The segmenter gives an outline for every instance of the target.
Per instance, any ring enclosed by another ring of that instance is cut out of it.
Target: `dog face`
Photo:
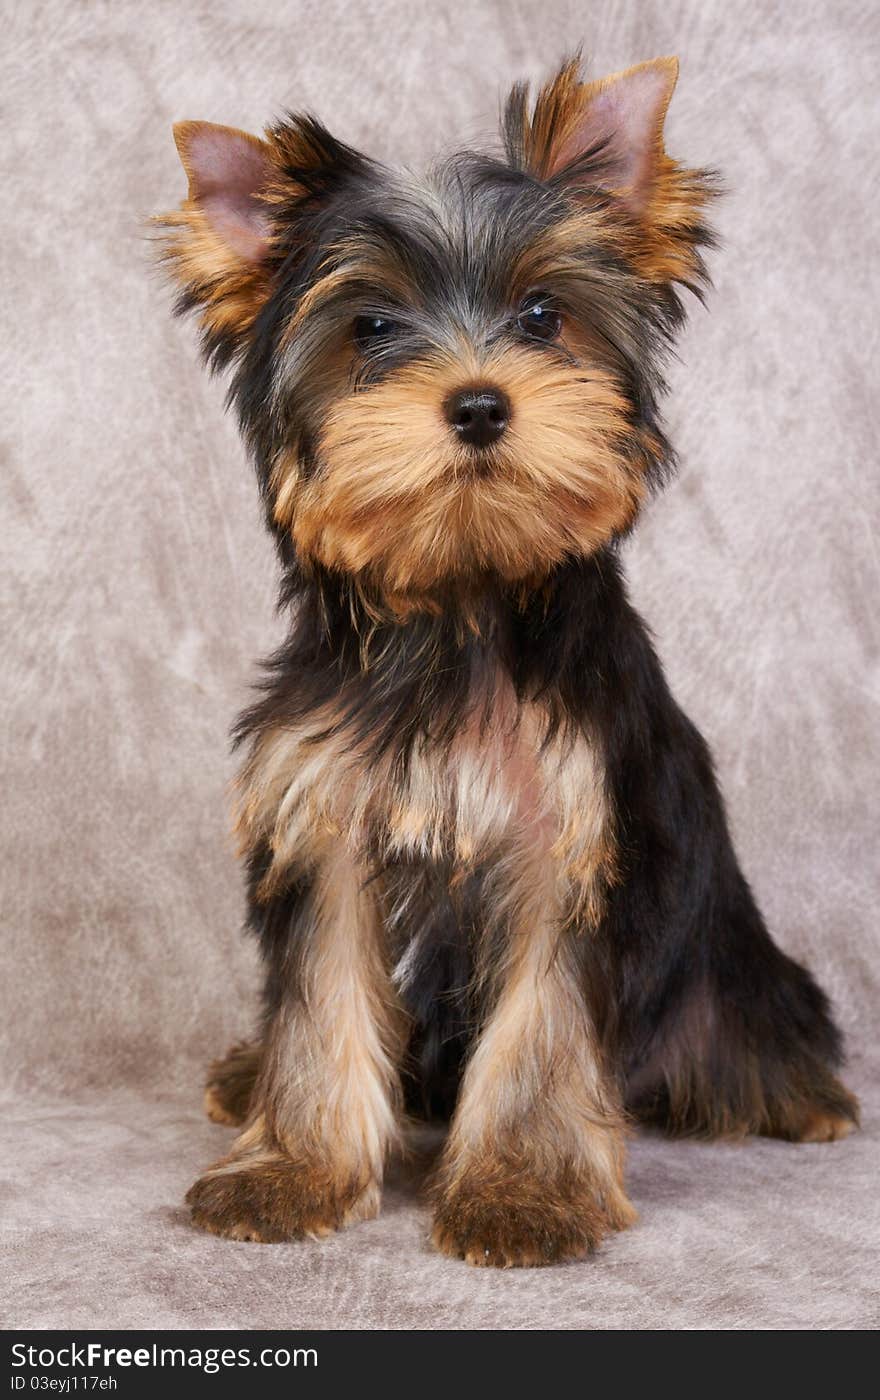
[[[677,73],[675,60],[658,60],[594,84],[581,83],[575,65],[567,64],[530,106],[525,88],[513,89],[504,115],[504,158],[459,153],[418,182],[380,167],[337,141],[310,118],[293,117],[269,129],[264,139],[203,123],[185,123],[174,130],[191,189],[181,212],[163,218],[166,257],[182,290],[179,308],[200,310],[207,355],[217,363],[237,360],[233,397],[258,462],[274,526],[300,564],[343,573],[387,598],[423,599],[451,585],[475,585],[487,578],[532,588],[564,559],[588,554],[626,531],[669,457],[657,416],[660,357],[682,314],[675,284],[697,287],[705,274],[699,250],[710,239],[700,217],[712,190],[709,176],[680,168],[663,153],[662,125]]]

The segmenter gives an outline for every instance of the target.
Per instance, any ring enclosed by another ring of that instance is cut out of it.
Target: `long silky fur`
[[[233,1152],[195,1184],[189,1198],[199,1224],[235,1238],[278,1239],[323,1232],[377,1210],[383,1156],[397,1142],[400,1108],[455,1118],[437,1183],[436,1243],[475,1263],[541,1263],[582,1253],[634,1218],[622,1188],[624,1111],[682,1133],[836,1137],[858,1120],[858,1106],[833,1074],[843,1055],[824,992],[773,943],[734,854],[707,744],[672,699],[646,628],[627,598],[618,551],[644,497],[675,470],[660,416],[664,358],[684,317],[680,288],[703,291],[712,176],[674,164],[662,150],[662,107],[652,136],[653,186],[641,210],[608,189],[609,143],[568,150],[608,82],[585,84],[570,63],[530,103],[524,87],[513,90],[504,117],[505,158],[459,152],[419,184],[403,179],[336,141],[312,118],[288,117],[268,130],[261,150],[272,176],[260,195],[272,225],[262,265],[238,270],[222,259],[196,199],[162,222],[181,311],[199,308],[208,362],[234,366],[229,396],[256,464],[268,525],[278,548],[287,631],[234,735],[245,754],[238,818],[248,869],[249,920],[266,962],[265,1017],[259,1041],[211,1067],[207,1108],[221,1121],[247,1120]],[[546,439],[523,411],[507,435],[528,462],[493,447],[493,481],[477,483],[441,417],[459,367],[470,383],[486,372],[503,388],[543,385]],[[523,347],[510,311],[534,287],[550,288],[564,316],[558,343]],[[468,774],[487,782],[487,811],[463,834],[437,805],[451,792],[466,807]],[[416,404],[426,442],[438,422],[431,472],[394,458]],[[365,315],[396,322],[394,341],[356,351],[352,326]],[[459,490],[472,505],[471,534],[448,506]],[[414,526],[432,502],[448,538]],[[674,82],[673,60],[657,61],[667,97]],[[478,768],[495,743],[500,777]],[[505,509],[510,550],[492,529]],[[393,511],[382,477],[397,468]],[[582,445],[582,500],[571,477]]]

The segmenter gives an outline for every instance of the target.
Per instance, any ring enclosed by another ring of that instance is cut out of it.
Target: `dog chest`
[[[240,778],[237,823],[245,850],[266,844],[272,852],[271,883],[318,863],[328,843],[347,842],[356,858],[441,862],[466,869],[513,852],[554,867],[561,881],[587,896],[601,870],[614,860],[601,754],[585,735],[558,736],[546,742],[544,715],[533,705],[516,706],[506,697],[490,709],[475,706],[450,742],[438,743],[425,736],[416,740],[405,760],[392,753],[377,757],[324,715],[298,727],[280,727],[260,737]]]

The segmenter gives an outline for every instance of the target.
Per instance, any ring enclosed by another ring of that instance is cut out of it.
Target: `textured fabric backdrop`
[[[877,306],[878,9],[873,0],[621,3],[488,0],[423,5],[412,0],[223,0],[202,4],[3,2],[4,332],[2,340],[3,932],[0,1008],[4,1092],[2,1321],[27,1326],[851,1327],[878,1321],[877,1097],[871,1051],[878,992],[878,599]],[[476,1273],[428,1251],[426,1214],[406,1187],[390,1191],[383,1216],[321,1245],[255,1247],[195,1235],[180,1204],[187,1185],[230,1138],[199,1115],[203,1064],[252,1024],[256,959],[239,932],[243,900],[226,818],[227,730],[276,631],[273,553],[261,529],[255,484],[217,384],[198,365],[193,331],[174,322],[142,228],[147,214],[175,206],[185,190],[169,127],[187,116],[257,129],[283,106],[314,108],[339,136],[384,158],[414,165],[441,146],[491,134],[501,90],[516,76],[537,77],[580,44],[596,75],[657,54],[679,53],[683,69],[667,127],[671,154],[720,167],[727,183],[709,314],[696,307],[674,373],[668,420],[683,461],[680,479],[649,511],[627,554],[636,599],[648,616],[677,694],[713,743],[743,862],[781,946],[810,965],[832,995],[851,1048],[850,1082],[865,1097],[864,1133],[835,1146],[671,1144],[643,1135],[633,1144],[629,1183],[642,1223],[591,1260],[539,1273]]]

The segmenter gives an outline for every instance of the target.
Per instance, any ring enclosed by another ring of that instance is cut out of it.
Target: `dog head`
[[[336,140],[311,117],[291,116],[256,136],[207,123],[185,122],[174,129],[190,190],[182,209],[161,219],[164,255],[180,289],[179,309],[199,311],[207,357],[217,365],[235,361],[232,396],[259,467],[273,526],[297,565],[341,573],[386,597],[417,602],[453,585],[476,586],[487,577],[524,588],[537,585],[564,560],[590,554],[628,530],[649,487],[661,479],[670,457],[658,418],[662,355],[682,318],[679,288],[699,289],[706,275],[700,249],[711,240],[702,216],[713,191],[711,175],[675,164],[663,150],[663,122],[678,72],[675,59],[658,59],[596,82],[582,82],[576,63],[567,63],[531,102],[523,85],[511,92],[503,118],[504,155],[455,154],[419,180],[388,170]]]

